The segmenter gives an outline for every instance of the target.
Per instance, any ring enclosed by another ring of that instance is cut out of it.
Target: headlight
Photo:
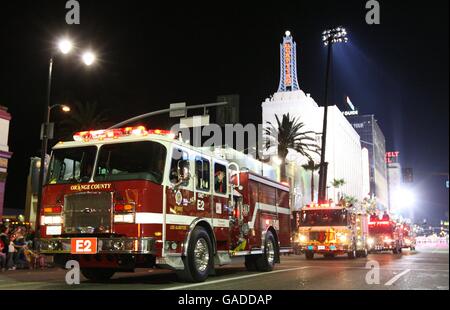
[[[368,244],[368,245],[372,246],[374,243],[375,242],[373,238],[369,238],[367,242]]]
[[[339,241],[343,243],[347,241],[347,236],[348,235],[342,234],[338,236],[339,240]]]
[[[299,241],[302,242],[306,242],[307,241],[307,237],[304,235],[299,235]]]
[[[391,243],[393,240],[390,238],[384,238],[384,242],[387,243]]]

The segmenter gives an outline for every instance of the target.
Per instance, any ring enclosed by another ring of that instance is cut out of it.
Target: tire
[[[256,263],[256,258],[258,258],[254,255],[248,255],[246,256],[245,257],[245,266],[248,272],[249,271],[255,271],[257,270]]]
[[[357,257],[357,253],[355,249],[352,250],[347,253],[349,259],[355,259]]]
[[[275,242],[275,238],[274,237],[270,231],[269,230],[266,234],[265,242],[264,247],[264,252],[262,255],[258,255],[255,262],[256,264],[256,268],[258,271],[265,272],[272,271],[274,267],[277,254],[278,248]]]
[[[305,254],[306,259],[309,260],[313,260],[314,258],[314,252],[312,251],[306,251]]]
[[[83,268],[82,267],[81,272],[86,279],[96,282],[103,282],[109,280],[115,273],[115,269],[101,269],[87,268]]]
[[[362,257],[364,258],[368,257],[368,255],[369,253],[367,248],[365,248],[362,252]]]
[[[176,272],[178,279],[184,282],[202,282],[206,280],[213,268],[213,249],[211,239],[206,230],[202,227],[198,226],[193,231],[190,238],[186,256],[183,257],[184,269]]]

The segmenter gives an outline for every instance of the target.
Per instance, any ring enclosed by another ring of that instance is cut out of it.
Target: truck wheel
[[[368,256],[368,250],[366,247],[362,252],[362,257],[365,258]]]
[[[256,261],[255,260],[257,270],[259,271],[266,272],[274,270],[272,269],[274,268],[277,248],[275,241],[275,239],[270,231],[269,230],[266,234],[264,250],[264,254],[257,256]]]
[[[313,260],[314,256],[314,252],[312,251],[306,251],[305,254],[306,259],[309,260]]]
[[[248,255],[246,256],[245,257],[245,266],[248,271],[255,271],[257,270],[256,265],[256,256],[254,255]]]
[[[351,259],[355,259],[357,255],[356,252],[355,248],[354,248],[347,253],[348,254],[348,258]]]
[[[187,282],[201,282],[205,281],[213,265],[213,251],[210,237],[203,227],[195,227],[190,238],[186,256],[183,257],[184,269],[176,272],[179,280]]]
[[[114,269],[101,269],[85,268],[81,268],[81,272],[86,279],[96,282],[102,282],[108,280],[114,275],[115,271]]]

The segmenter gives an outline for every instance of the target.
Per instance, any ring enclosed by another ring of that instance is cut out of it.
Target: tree
[[[314,200],[314,171],[316,171],[320,168],[320,164],[314,164],[316,163],[312,160],[309,160],[307,164],[302,165],[303,168],[308,171],[311,171],[311,202],[315,201]]]
[[[61,134],[63,138],[71,137],[74,132],[78,131],[82,131],[103,128],[107,128],[110,124],[108,121],[107,110],[98,110],[97,102],[91,103],[88,102],[84,103],[77,101],[71,104],[71,111],[66,119],[61,121]]]
[[[267,126],[265,129],[265,135],[266,137],[265,146],[267,150],[275,145],[278,151],[278,155],[281,160],[280,173],[280,177],[281,181],[286,181],[286,158],[290,149],[296,151],[310,160],[312,160],[311,153],[315,153],[319,154],[319,147],[317,146],[315,138],[310,136],[311,135],[316,133],[312,131],[302,131],[304,124],[296,118],[291,118],[289,114],[283,114],[281,121],[277,115],[275,115],[277,123],[275,127],[271,122],[267,122]]]
[[[342,199],[341,198],[341,194],[339,190],[342,186],[346,184],[345,180],[343,179],[333,179],[332,183],[331,184],[332,186],[338,190],[338,200]]]

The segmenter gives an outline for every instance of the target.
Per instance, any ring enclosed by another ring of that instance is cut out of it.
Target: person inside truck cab
[[[384,213],[382,219],[384,221],[389,221],[390,219],[389,214],[388,216],[387,211],[384,211]]]
[[[221,193],[225,193],[226,191],[225,176],[225,172],[222,170],[218,170],[215,174],[215,191]]]

